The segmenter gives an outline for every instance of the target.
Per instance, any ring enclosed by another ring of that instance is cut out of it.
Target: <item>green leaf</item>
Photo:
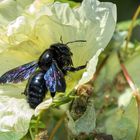
[[[46,126],[42,121],[36,122],[38,121],[33,119],[30,121],[30,128],[34,128],[34,130],[37,126],[37,122],[38,123],[38,128],[46,128]]]
[[[135,137],[137,127],[138,117],[136,102],[135,98],[132,98],[131,102],[129,104],[123,111],[123,109],[119,109],[113,110],[115,111],[111,113],[107,120],[105,124],[106,133],[108,134],[112,134],[113,135],[113,139],[116,140],[133,140]]]
[[[94,102],[93,98],[91,98],[88,100],[88,104],[86,110],[82,116],[75,121],[74,121],[69,112],[70,111],[67,111],[68,119],[68,124],[67,122],[68,128],[68,129],[71,133],[72,132],[73,135],[78,136],[78,135],[83,133],[88,135],[88,134],[92,133],[95,128],[96,124],[96,118],[94,106]]]

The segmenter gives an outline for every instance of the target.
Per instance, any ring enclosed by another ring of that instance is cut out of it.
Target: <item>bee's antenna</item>
[[[71,41],[66,43],[66,45],[71,43],[80,42],[88,42],[85,40],[74,40],[76,41]]]
[[[61,35],[60,37],[60,40],[63,45],[63,40]]]

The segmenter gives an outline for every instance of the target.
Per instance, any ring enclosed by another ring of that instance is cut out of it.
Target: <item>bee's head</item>
[[[53,44],[49,47],[55,51],[57,58],[58,61],[64,66],[73,65],[72,60],[71,58],[73,54],[72,53],[70,49],[66,44],[60,43],[55,43],[57,44]]]
[[[56,43],[51,45],[50,48],[54,50],[56,53],[57,58],[60,63],[62,63],[63,66],[73,65],[72,59],[71,58],[73,54],[68,46],[68,44],[78,42],[87,42],[84,40],[78,40],[74,41],[68,42],[64,44],[62,40],[61,42],[63,43]]]

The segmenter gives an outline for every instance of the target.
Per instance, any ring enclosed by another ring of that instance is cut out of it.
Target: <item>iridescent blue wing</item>
[[[20,66],[8,71],[9,72],[4,73],[0,78],[0,84],[3,83],[17,83],[22,81],[28,79],[33,72],[37,69],[38,65],[37,61],[33,61],[31,62],[30,62],[26,64]]]
[[[60,69],[58,67],[55,61],[51,64],[51,65],[47,72],[45,73],[44,78],[46,82],[46,86],[50,91],[52,94],[56,92],[65,92],[66,87],[65,78],[64,80],[64,75]]]

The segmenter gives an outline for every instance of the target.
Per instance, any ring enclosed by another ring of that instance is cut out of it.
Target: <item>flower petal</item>
[[[37,106],[35,110],[35,116],[39,115],[42,110],[49,108],[53,100],[52,99],[51,97],[50,99],[46,100]]]
[[[87,65],[86,70],[87,71],[83,73],[82,77],[79,82],[77,86],[76,87],[76,88],[81,85],[88,82],[89,80],[93,78],[93,74],[94,74],[96,70],[96,66],[98,61],[98,58],[100,54],[103,50],[102,48],[97,51],[97,52],[89,62]]]
[[[22,16],[18,17],[14,22],[13,20],[8,26],[7,35],[9,38],[9,43],[11,44],[13,40],[15,45],[17,41],[17,44],[24,41],[28,40],[28,37],[31,32],[31,28],[30,25],[27,20],[24,16]],[[18,33],[18,37],[17,35]]]
[[[27,5],[28,5],[34,0],[25,0],[23,4],[22,0],[15,0],[17,1],[9,0],[1,0],[0,3],[0,16],[1,22],[0,24],[5,25],[9,22],[13,20],[21,14]]]
[[[113,33],[115,28],[116,18],[116,8],[114,4],[108,3],[101,3],[96,0],[83,1],[82,5],[78,8],[74,9],[70,8],[68,4],[64,3],[54,2],[56,3],[40,1],[36,0],[25,12],[15,13],[14,18],[8,18],[8,20],[5,20],[6,24],[13,19],[14,21],[9,23],[6,30],[1,28],[0,30],[7,32],[4,36],[0,33],[0,40],[4,41],[6,48],[13,47],[7,50],[0,54],[0,59],[1,67],[0,74],[10,69],[35,59],[39,57],[41,53],[53,43],[60,42],[61,35],[64,43],[71,41],[82,39],[88,41],[85,43],[78,43],[68,44],[73,54],[74,67],[85,64],[88,60],[89,62],[87,69],[88,76],[83,78],[78,84],[82,84],[90,79],[95,70],[98,58],[98,56],[103,48],[105,48],[111,37]],[[15,96],[16,90],[12,85],[11,96],[9,92],[5,92],[5,89],[1,87],[1,91],[0,118],[3,118],[0,122],[0,139],[9,140],[9,138],[14,140],[18,140],[24,135],[25,135],[29,126],[29,122],[33,113],[29,106],[26,102],[25,97],[21,96]],[[80,72],[73,73],[66,78],[67,82],[70,78],[71,79],[67,87],[67,92],[74,88],[81,76],[83,71],[78,71]],[[47,104],[45,104],[45,108],[49,107],[52,101],[47,99]],[[36,111],[36,113],[42,109],[42,105],[39,105]],[[18,89],[21,91],[23,90],[22,86]],[[5,134],[5,131],[9,132],[9,135]],[[8,116],[10,111],[11,117]],[[21,3],[21,7],[25,5]],[[16,19],[15,18],[20,15],[22,15]],[[44,102],[43,104],[43,110],[44,108]],[[21,123],[18,121],[21,120]]]
[[[73,62],[75,67],[84,64],[92,58],[96,53],[98,49],[105,48],[111,37],[113,33],[115,28],[116,18],[116,8],[114,4],[110,3],[101,3],[96,0],[92,0],[88,1],[84,0],[82,4],[79,8],[74,9],[70,8],[67,3],[61,3],[57,2],[53,3],[49,2],[45,3],[41,1],[35,1],[29,8],[25,15],[18,18],[13,22],[9,24],[7,33],[9,40],[12,45],[16,45],[20,46],[24,43],[26,47],[26,42],[31,42],[31,49],[34,45],[38,52],[38,53],[34,52],[32,55],[40,54],[53,43],[59,42],[61,35],[64,43],[70,41],[82,39],[88,41],[85,43],[74,43],[69,45],[73,53]],[[67,77],[70,77],[68,88],[71,90],[80,78],[82,73],[83,72],[76,72],[76,76],[72,74]],[[35,11],[31,12],[30,10],[33,6]],[[86,81],[91,80],[87,78]],[[75,84],[71,84],[72,81]]]
[[[92,0],[88,1],[84,0],[82,4],[79,8],[75,9],[71,9],[68,4],[62,4],[58,2],[57,2],[52,5],[48,5],[47,9],[51,10],[47,16],[42,16],[38,21],[35,27],[35,32],[38,37],[39,40],[41,40],[43,45],[48,44],[48,39],[50,40],[51,38],[51,42],[49,41],[51,44],[59,41],[61,36],[62,36],[63,42],[65,42],[82,39],[87,41],[87,43],[74,43],[70,45],[70,47],[74,55],[73,54],[73,58],[74,64],[75,66],[84,64],[95,55],[97,50],[101,48],[105,48],[107,45],[113,34],[115,28],[116,20],[116,8],[114,4],[108,3],[100,3],[100,2],[96,0]],[[50,14],[51,11],[52,14]]]
[[[19,99],[13,98],[6,96],[1,96],[0,101],[0,139],[7,140],[18,140],[20,139],[27,133],[30,121],[31,118],[33,114],[33,110],[31,109],[30,108],[28,104],[27,104],[25,99]]]

